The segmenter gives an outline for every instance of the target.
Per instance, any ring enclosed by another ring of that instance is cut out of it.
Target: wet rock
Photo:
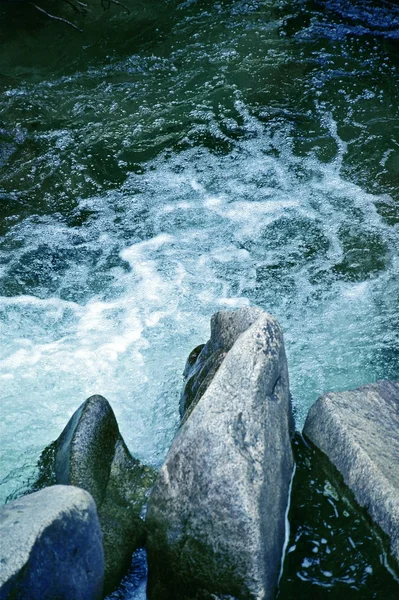
[[[105,590],[110,591],[117,585],[130,562],[133,551],[144,544],[144,522],[140,516],[149,491],[155,479],[155,472],[142,464],[131,456],[120,434],[117,422],[111,406],[105,398],[99,395],[88,398],[74,414],[58,439],[43,452],[41,459],[41,472],[38,482],[38,486],[56,483],[76,486],[87,490],[95,500],[102,529],[105,558]]]
[[[390,538],[392,554],[399,563],[399,383],[391,381],[381,381],[350,391],[329,393],[322,396],[310,409],[304,428],[304,434],[321,450],[325,453],[333,464],[341,473],[345,482],[353,492],[358,503],[368,511],[372,518]]]
[[[262,314],[262,310],[256,307],[246,307],[233,312],[223,311],[214,314],[211,319],[211,336],[207,344],[198,346],[190,353],[183,374],[186,379],[180,402],[180,414],[183,419],[187,410],[194,407],[206,390],[223,361],[226,354],[231,348],[241,333],[247,330],[250,325]]]
[[[148,595],[151,600],[208,599],[232,598],[240,600],[264,600],[274,597],[279,573],[285,533],[285,514],[293,465],[290,435],[292,419],[286,360],[281,329],[273,318],[259,309],[243,309],[233,312],[221,312],[213,316],[211,338],[199,355],[185,370],[189,378],[204,366],[213,354],[224,352],[225,357],[201,398],[196,400],[177,433],[149,500],[146,522],[149,569]]]
[[[0,509],[0,535],[2,542],[0,546],[0,600],[7,600],[100,600],[102,596],[104,569],[104,560],[101,530],[94,501],[86,491],[70,486],[53,486],[18,499]]]

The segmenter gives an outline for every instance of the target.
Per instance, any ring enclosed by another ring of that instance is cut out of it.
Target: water
[[[398,595],[399,578],[393,570],[395,562],[386,552],[387,542],[385,535],[380,529],[377,533],[366,511],[360,509],[350,491],[346,488],[340,475],[322,453],[310,447],[297,435],[293,445],[296,464],[296,470],[293,482],[292,501],[289,514],[290,534],[279,592],[278,599],[313,600],[338,600],[343,597],[353,600],[367,600],[376,599],[395,600]]]
[[[84,21],[66,11],[62,14],[84,25],[84,34],[45,19],[31,7],[1,6],[0,101],[0,295],[0,371],[2,395],[0,500],[24,488],[42,448],[57,437],[74,410],[92,393],[105,394],[114,408],[123,436],[134,455],[156,466],[161,464],[178,422],[178,399],[184,362],[190,349],[209,338],[209,317],[215,310],[255,303],[277,316],[284,329],[297,424],[301,428],[308,409],[322,391],[351,388],[381,378],[398,378],[399,332],[399,158],[399,6],[390,3],[361,0],[319,2],[259,0],[170,2],[135,3],[130,14],[94,10]]]

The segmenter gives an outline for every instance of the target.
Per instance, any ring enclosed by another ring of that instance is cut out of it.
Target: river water
[[[66,10],[60,13],[84,27],[83,33],[46,18],[29,6],[0,6],[0,203],[0,257],[1,501],[23,490],[43,447],[57,437],[76,407],[91,394],[102,393],[111,402],[127,444],[135,456],[159,467],[177,426],[181,373],[189,350],[209,337],[209,318],[216,310],[256,304],[276,315],[284,330],[297,428],[302,426],[310,405],[323,391],[347,389],[381,378],[399,378],[399,5],[363,0],[206,0],[130,2],[130,16],[115,6],[104,12],[94,4],[85,20]],[[355,582],[343,581],[344,589],[363,589],[359,598],[392,596],[364,595],[373,567],[367,564]],[[313,570],[308,579],[319,594],[344,593]],[[142,591],[133,583],[118,598],[139,598]],[[390,573],[384,567],[378,577],[392,583]]]

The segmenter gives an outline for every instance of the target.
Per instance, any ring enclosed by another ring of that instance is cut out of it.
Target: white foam
[[[240,103],[238,107],[254,138],[240,142],[234,156],[215,156],[205,150],[191,149],[153,163],[145,175],[131,175],[121,190],[82,200],[79,209],[94,211],[96,216],[76,231],[47,216],[33,224],[29,219],[17,226],[12,234],[25,242],[15,253],[15,261],[22,261],[28,248],[41,259],[39,244],[62,251],[71,264],[57,275],[60,287],[54,292],[0,299],[0,369],[7,426],[4,430],[0,459],[5,475],[20,465],[28,431],[37,455],[41,448],[59,434],[71,414],[87,396],[100,392],[112,402],[124,436],[132,452],[155,465],[161,463],[178,421],[178,399],[182,372],[189,350],[209,337],[209,318],[215,310],[256,304],[277,315],[284,329],[294,399],[300,424],[317,395],[329,389],[354,386],[380,376],[379,363],[373,358],[388,342],[387,324],[396,308],[386,300],[397,292],[397,262],[390,260],[385,270],[364,282],[341,281],[331,273],[344,256],[340,227],[355,220],[357,231],[373,231],[392,249],[396,240],[374,208],[377,198],[341,177],[339,161],[323,164],[313,157],[298,158],[292,153],[289,136],[271,137]],[[56,297],[67,290],[83,289],[83,299],[66,300]],[[279,156],[265,156],[265,148],[279,144]],[[307,176],[296,176],[298,164]],[[345,152],[345,144],[340,144],[338,154]]]
[[[343,288],[342,292],[345,297],[349,299],[354,299],[367,298],[367,295],[370,285],[368,281],[363,282]]]
[[[210,196],[205,198],[203,203],[205,208],[216,209],[214,208],[219,208],[224,204],[225,198],[222,196]]]

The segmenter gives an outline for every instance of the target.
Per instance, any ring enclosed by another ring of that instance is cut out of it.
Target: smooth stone
[[[41,474],[38,485],[42,487],[52,482],[76,486],[86,490],[92,495],[96,503],[102,530],[105,558],[105,591],[109,592],[117,585],[131,562],[132,553],[145,543],[145,528],[141,514],[156,475],[152,469],[143,465],[136,459],[132,457],[120,433],[114,413],[108,401],[101,396],[95,395],[86,400],[73,415],[58,439],[43,452],[41,463]]]
[[[102,596],[104,571],[104,560],[101,530],[95,504],[90,494],[83,490],[70,486],[53,486],[15,500],[0,509],[0,600],[100,600]]]
[[[366,508],[372,518],[390,538],[392,555],[399,561],[399,383],[391,381],[380,381],[351,391],[326,393],[310,409],[303,431],[305,436],[327,455],[329,459],[342,475],[346,484],[352,490],[357,501],[361,506]]]
[[[178,431],[150,497],[146,518],[149,576],[147,593],[151,600],[207,599],[226,598],[241,600],[268,600],[274,597],[278,580],[285,537],[285,518],[293,466],[290,432],[293,423],[290,398],[287,365],[281,329],[275,319],[259,309],[242,309],[238,311],[219,313],[212,318],[214,336],[201,352],[212,347],[212,351],[227,350],[225,357],[208,387]]]

